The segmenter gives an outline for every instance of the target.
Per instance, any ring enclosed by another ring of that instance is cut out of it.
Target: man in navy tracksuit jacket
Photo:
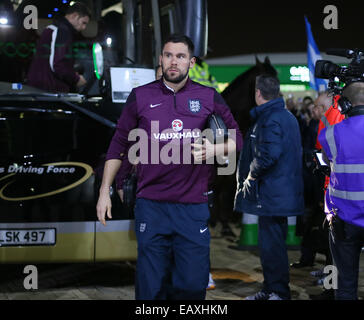
[[[249,112],[255,122],[249,131],[249,135],[246,140],[239,161],[239,187],[235,202],[235,210],[245,213],[258,215],[258,238],[262,268],[264,277],[263,290],[252,296],[247,297],[248,300],[271,300],[290,299],[289,280],[289,268],[287,251],[285,241],[287,233],[287,217],[300,215],[304,212],[302,165],[302,148],[299,128],[296,118],[285,108],[284,101],[279,95],[280,86],[278,79],[269,75],[262,75],[257,77],[255,98],[258,105]]]
[[[87,7],[82,3],[77,2],[67,9],[65,17],[60,18],[57,22],[46,27],[41,36],[37,44],[36,51],[27,75],[27,84],[31,86],[51,92],[68,92],[75,91],[77,87],[85,85],[86,81],[84,77],[76,72],[73,67],[74,62],[72,49],[72,45],[75,34],[85,29],[89,21],[91,14]]]
[[[107,154],[100,194],[97,206],[98,219],[105,225],[105,212],[111,219],[111,206],[109,190],[121,163],[132,149],[128,136],[137,127],[140,131],[140,162],[137,166],[137,197],[135,209],[135,224],[138,247],[138,256],[136,278],[136,299],[204,299],[209,276],[209,247],[210,237],[207,222],[209,217],[208,200],[208,180],[212,164],[206,164],[204,160],[224,154],[228,151],[240,150],[242,146],[242,137],[237,125],[223,99],[214,89],[195,83],[188,78],[188,72],[195,62],[193,55],[193,43],[187,36],[172,35],[165,42],[160,60],[163,71],[163,78],[143,86],[133,89],[128,98]],[[224,143],[213,145],[206,140],[202,146],[195,143],[206,126],[207,118],[214,112],[220,115],[228,128],[236,130],[236,141],[230,138]]]

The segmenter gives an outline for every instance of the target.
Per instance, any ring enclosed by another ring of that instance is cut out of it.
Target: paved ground
[[[89,300],[127,300],[134,299],[134,282],[135,262],[124,262],[120,263],[80,264],[38,264],[38,289],[29,291],[24,288],[24,279],[27,275],[23,273],[24,265],[0,265],[0,300],[72,300],[76,299]],[[207,300],[241,300],[248,295],[255,293],[261,288],[262,274],[258,252],[253,250],[247,251],[232,250],[229,246],[235,246],[235,238],[221,238],[217,230],[212,230],[213,237],[211,243],[211,270],[216,283],[216,289],[207,292]],[[324,256],[318,255],[315,266],[298,270],[291,270],[291,280],[290,284],[293,300],[310,300],[309,294],[317,294],[322,291],[322,287],[315,284],[315,278],[310,275],[310,271],[323,267]],[[359,297],[364,300],[364,253],[361,258],[359,289]],[[290,262],[297,261],[301,253],[297,250],[288,250]],[[233,226],[235,234],[239,235],[239,230]]]

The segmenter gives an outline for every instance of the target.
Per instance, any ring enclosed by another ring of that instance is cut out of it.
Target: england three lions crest
[[[198,113],[201,109],[201,104],[199,100],[189,100],[189,107],[190,111],[194,113]]]

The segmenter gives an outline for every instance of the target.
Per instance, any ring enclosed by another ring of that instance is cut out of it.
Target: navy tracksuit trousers
[[[209,258],[209,251],[210,235],[207,223],[210,214],[207,203],[193,204],[171,203],[138,198],[135,207],[135,228],[138,246],[138,255],[136,273],[135,298],[139,300],[150,300],[169,299],[178,300],[205,299],[209,276],[210,263]]]
[[[270,293],[276,293],[283,299],[291,299],[289,284],[289,266],[287,248],[285,241],[286,239],[288,228],[287,217],[258,216],[258,239],[260,251],[260,255],[264,278],[263,287],[263,292]]]

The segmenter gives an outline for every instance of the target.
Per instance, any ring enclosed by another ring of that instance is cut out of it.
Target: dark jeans
[[[335,296],[336,300],[357,300],[358,298],[357,293],[358,285],[359,265],[361,250],[364,243],[364,228],[347,223],[340,219],[335,226],[334,231],[330,231],[330,247],[335,265],[338,271],[338,287],[335,291]]]
[[[263,270],[264,279],[263,286],[263,292],[270,293],[274,292],[284,299],[290,299],[289,278],[289,267],[286,243],[285,244],[288,228],[287,217],[277,217],[259,216],[258,221],[258,239],[260,251],[260,257]]]

